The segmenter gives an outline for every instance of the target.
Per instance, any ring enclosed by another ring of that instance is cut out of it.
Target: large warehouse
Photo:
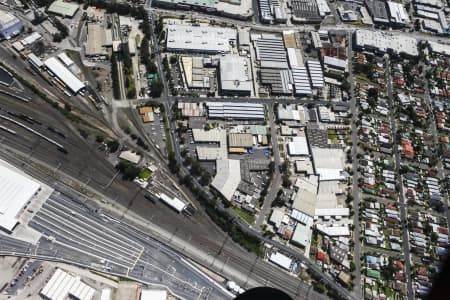
[[[5,166],[0,164],[0,229],[9,233],[13,231],[14,227],[19,223],[18,216],[26,203],[32,199],[35,194],[39,191],[40,185],[32,180]]]
[[[79,8],[79,5],[75,3],[67,2],[66,2],[62,0],[56,0],[51,4],[47,10],[47,12],[62,16],[63,17],[67,17],[71,18],[75,15]]]
[[[202,26],[174,25],[168,25],[167,30],[166,47],[168,51],[178,51],[204,53],[226,53],[230,52],[230,43],[236,43],[237,37],[237,32],[235,29],[218,27]]]
[[[253,84],[251,76],[250,63],[246,57],[235,55],[227,55],[220,58],[220,85],[221,93],[227,95],[243,95],[250,96],[253,89]]]
[[[68,69],[55,57],[51,57],[45,61],[45,65],[51,73],[53,75],[57,77],[69,90],[75,94],[77,93],[85,87],[84,83],[80,80]]]
[[[257,103],[245,103],[223,102],[207,102],[206,105],[208,109],[208,114],[209,118],[230,119],[238,119],[245,120],[249,119],[258,120],[263,120],[265,117],[264,105]]]
[[[235,192],[238,187],[241,180],[240,169],[240,160],[225,159],[221,159],[216,161],[216,165],[217,171],[215,176],[211,184],[214,188],[218,191],[230,202]]]
[[[23,29],[23,25],[21,21],[16,17],[15,16],[4,11],[0,10],[0,39],[9,39],[14,36],[18,35],[22,30]]]
[[[80,277],[76,276],[76,277],[58,268],[41,291],[40,294],[44,299],[53,300],[73,299],[84,300],[89,300],[93,299],[95,293],[95,289],[89,286],[80,280]]]

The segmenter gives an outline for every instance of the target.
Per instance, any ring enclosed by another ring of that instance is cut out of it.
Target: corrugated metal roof
[[[37,183],[19,173],[10,169],[5,166],[0,164],[0,227],[3,227],[6,231],[11,231],[18,222],[16,218],[22,208],[32,197],[36,193],[41,186]]]
[[[45,66],[57,77],[73,92],[76,93],[85,87],[84,83],[81,81],[72,73],[60,62],[55,57],[51,57],[45,61]]]

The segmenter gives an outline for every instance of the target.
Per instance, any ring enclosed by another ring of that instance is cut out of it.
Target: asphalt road
[[[275,166],[273,177],[265,200],[259,214],[258,218],[256,219],[255,228],[259,230],[271,208],[271,205],[275,198],[281,186],[281,175],[280,170],[281,162],[279,150],[278,140],[278,136],[277,127],[275,123],[275,119],[273,105],[268,105],[268,116],[271,133],[273,155]]]
[[[357,296],[358,297],[362,297],[363,292],[361,282],[361,259],[360,231],[361,229],[359,217],[360,196],[358,182],[359,175],[357,153],[358,155],[358,129],[355,123],[358,117],[356,109],[356,99],[354,93],[354,82],[352,61],[353,57],[352,44],[352,35],[349,35],[347,54],[348,60],[348,75],[350,86],[350,91],[352,122],[351,126],[352,132],[352,163],[353,179],[352,194],[354,199],[353,203],[354,215],[353,222],[354,226],[353,235],[353,239],[355,243],[354,248],[355,273],[355,278],[354,282],[355,286],[354,290]]]
[[[400,215],[402,224],[406,224],[407,220],[407,215],[406,204],[404,196],[404,191],[403,187],[402,176],[400,176],[400,169],[401,159],[398,145],[398,141],[395,137],[393,143],[395,165],[396,163],[396,174],[398,174],[397,181],[397,185],[399,188],[399,193],[398,191],[399,199]],[[405,274],[411,274],[411,257],[408,233],[408,229],[403,228],[403,247],[405,262]],[[387,87],[389,100],[391,108],[391,112],[395,112],[394,96],[394,92],[392,84],[391,70],[390,65],[390,61],[386,59],[387,65]],[[410,276],[406,276],[407,292],[407,296],[409,300],[414,299],[414,293],[412,285],[412,281]],[[391,115],[391,132],[396,134],[397,130],[397,125],[395,115]]]

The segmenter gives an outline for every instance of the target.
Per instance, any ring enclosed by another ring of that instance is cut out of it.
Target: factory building
[[[270,1],[268,0],[258,0],[259,8],[260,19],[262,23],[271,23],[273,20],[272,13],[271,15],[271,10]]]
[[[68,2],[66,2],[62,0],[56,0],[48,7],[47,12],[55,14],[64,17],[73,18],[79,8],[79,4]]]
[[[225,159],[221,159],[216,161],[216,168],[217,172],[211,184],[214,188],[218,191],[230,202],[241,180],[240,167],[240,160]]]
[[[100,24],[94,23],[88,23],[87,28],[87,43],[85,49],[85,55],[89,57],[104,56],[108,54],[105,48],[106,42],[106,31]]]
[[[264,120],[265,116],[264,106],[262,104],[252,103],[245,103],[223,102],[207,102],[206,105],[208,110],[208,114],[209,118],[229,119],[252,120]]]
[[[354,42],[356,47],[362,50],[370,51],[374,51],[380,53],[389,53],[400,54],[402,53],[409,56],[418,56],[418,52],[417,41],[415,38],[411,37],[390,34],[379,31],[365,30],[356,30]]]
[[[388,13],[385,2],[377,0],[365,0],[365,4],[369,13],[372,18],[374,23],[385,24],[389,24],[390,22]]]
[[[227,134],[225,130],[220,128],[216,128],[211,130],[197,129],[192,130],[194,142],[201,145],[197,145],[196,148],[197,155],[199,160],[214,160],[225,159],[228,157],[227,146]],[[205,143],[205,145],[201,144]]]
[[[389,1],[387,3],[389,10],[391,24],[398,26],[404,26],[410,23],[410,19],[407,11],[405,7],[400,3]]]
[[[44,64],[34,53],[30,53],[29,55],[28,53],[28,60],[33,67],[38,71],[41,71],[44,65]]]
[[[293,67],[291,71],[292,71],[293,78],[294,84],[294,92],[295,96],[308,96],[312,95],[312,93],[309,76],[308,75],[306,67],[302,66],[300,67]]]
[[[219,77],[220,91],[222,95],[235,95],[250,96],[253,88],[253,84],[251,75],[250,64],[249,60],[245,57],[240,56],[236,55],[227,55],[220,58],[220,70]]]
[[[322,67],[319,61],[315,60],[308,60],[307,63],[309,74],[311,80],[312,86],[315,89],[320,89],[324,87],[324,78],[323,74]]]
[[[0,229],[11,234],[15,227],[19,222],[18,217],[24,207],[37,193],[41,188],[38,183],[11,169],[0,163]]]
[[[47,59],[44,63],[48,70],[50,74],[56,77],[65,87],[69,89],[70,92],[77,93],[85,87],[85,84],[80,80],[68,69],[55,57],[50,57],[52,58]]]
[[[237,40],[237,31],[231,28],[227,28],[206,26],[193,26],[173,24],[167,26],[166,43],[166,47],[167,51],[184,52],[207,53],[226,53],[230,52],[231,44],[235,44]]]
[[[260,35],[252,35],[252,39],[255,45],[256,58],[260,63],[260,67],[263,68],[288,69],[288,64],[287,55],[283,39],[281,35],[269,34],[264,34]]]
[[[23,24],[18,18],[11,14],[4,11],[0,10],[0,39],[9,39],[19,34],[23,29]]]
[[[58,268],[56,271],[41,291],[40,294],[44,299],[53,300],[69,299],[86,300],[92,300],[96,291],[95,289],[82,282],[78,276],[74,276]]]
[[[316,1],[302,0],[291,0],[290,3],[292,11],[292,23],[318,23],[322,21],[322,18],[319,13],[318,3]],[[327,8],[323,7],[323,2],[321,3],[323,12],[325,12]]]

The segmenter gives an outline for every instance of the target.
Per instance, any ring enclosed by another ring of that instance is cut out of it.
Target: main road
[[[275,122],[275,118],[273,106],[272,104],[268,106],[268,116],[271,133],[272,145],[273,160],[275,168],[272,180],[269,184],[270,184],[266,198],[262,206],[255,224],[255,229],[259,230],[271,208],[271,205],[275,198],[281,185],[281,172],[280,174],[281,161],[279,148],[278,141],[278,135],[277,128]]]
[[[396,184],[399,188],[399,200],[400,214],[402,225],[407,224],[407,211],[405,199],[404,194],[404,188],[402,180],[402,176],[400,174],[400,168],[401,160],[399,146],[399,142],[396,137],[397,129],[397,122],[395,112],[395,105],[394,101],[396,101],[392,84],[391,67],[389,59],[386,59],[387,81],[387,88],[389,101],[391,109],[391,130],[394,134],[394,139],[393,144],[395,164],[396,164],[397,184]],[[411,255],[410,250],[408,228],[404,225],[403,232],[403,246],[405,261],[405,274],[412,274],[411,265]],[[412,278],[410,276],[406,276],[405,280],[407,285],[407,296],[409,300],[414,300],[414,294],[412,282]]]

